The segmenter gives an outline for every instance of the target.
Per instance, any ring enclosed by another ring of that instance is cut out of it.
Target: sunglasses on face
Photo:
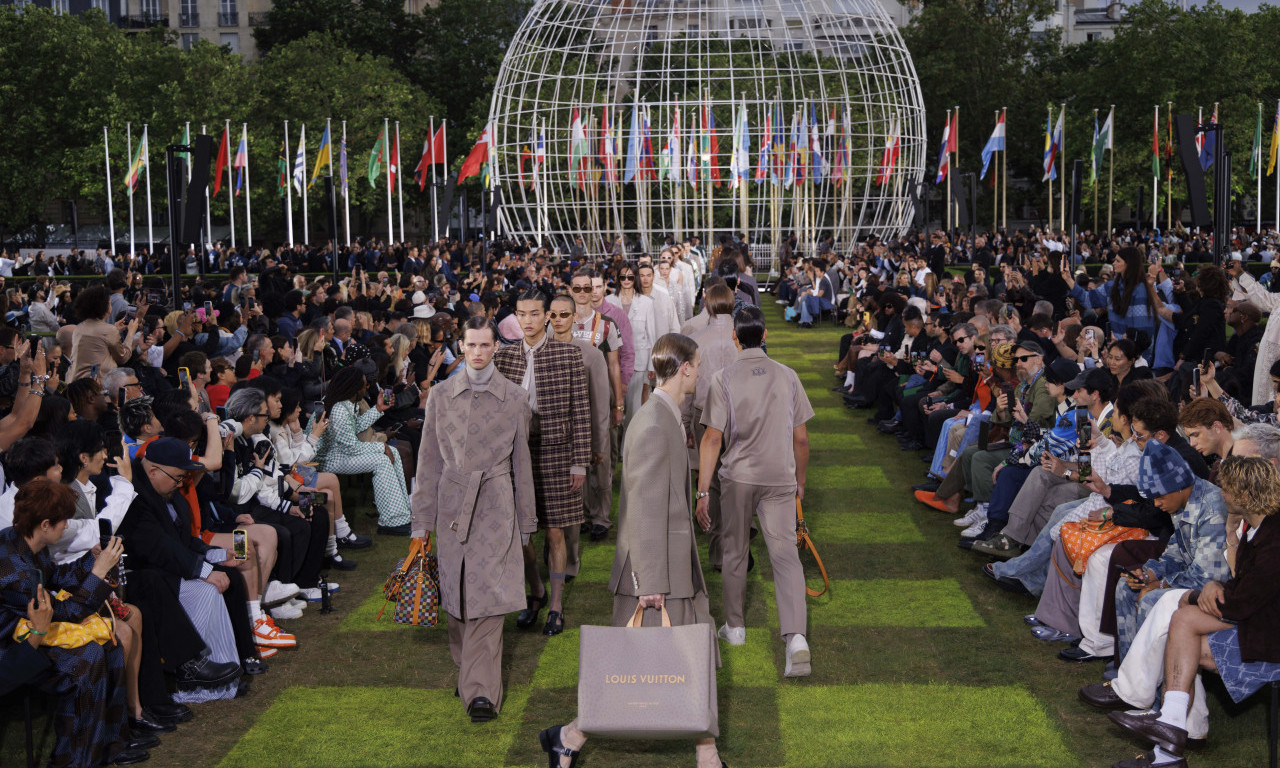
[[[631,274],[624,274],[619,276],[619,281],[634,281],[635,276]]]
[[[1033,359],[1039,355],[1019,355],[1014,358],[1019,362],[1026,362]]]
[[[966,341],[971,337],[965,336],[961,337],[953,337],[953,341],[958,344]]]
[[[566,319],[573,316],[574,312],[572,311],[564,311],[558,312],[554,311],[550,311],[548,314],[549,317],[553,319]]]
[[[574,293],[588,293],[592,290],[590,286],[572,286],[570,290]]]
[[[975,345],[975,350],[980,351],[984,351],[988,348],[984,345]]]

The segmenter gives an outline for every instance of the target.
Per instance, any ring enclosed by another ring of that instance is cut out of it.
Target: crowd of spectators
[[[788,264],[776,292],[789,317],[808,327],[828,317],[849,327],[838,352],[836,391],[907,456],[919,457],[925,477],[912,489],[917,502],[954,517],[960,547],[980,556],[974,565],[996,586],[1038,601],[1023,621],[1067,663],[1099,662],[1102,681],[1082,688],[1080,698],[1150,745],[1152,750],[1116,766],[1186,766],[1184,750],[1208,737],[1208,708],[1199,670],[1215,671],[1231,699],[1242,702],[1280,672],[1280,523],[1268,522],[1280,503],[1279,346],[1264,317],[1280,304],[1280,260],[1275,233],[1254,237],[1238,232],[1219,267],[1207,238],[1132,232],[1084,240],[1074,254],[1065,240],[1033,232],[952,241],[942,232],[866,244],[851,254],[823,253]]]

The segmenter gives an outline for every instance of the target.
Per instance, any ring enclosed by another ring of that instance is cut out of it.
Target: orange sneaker
[[[270,617],[265,615],[254,621],[253,630],[255,643],[260,647],[281,648],[294,648],[297,644],[295,636],[281,631],[274,623]]]
[[[932,492],[920,490],[914,491],[915,499],[926,505],[939,511],[955,514],[955,510],[950,509],[947,505]]]
[[[258,645],[256,648],[259,658],[263,660],[270,658],[277,654],[280,651],[276,648]]]

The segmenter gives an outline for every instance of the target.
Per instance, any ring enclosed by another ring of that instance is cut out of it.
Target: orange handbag
[[[1065,552],[1070,560],[1074,573],[1079,576],[1083,575],[1089,558],[1099,547],[1112,543],[1145,538],[1149,533],[1146,529],[1116,525],[1112,520],[1097,522],[1082,520],[1063,524],[1059,530],[1062,544]]]
[[[804,518],[800,498],[796,498],[796,510],[797,522],[796,526],[797,538],[797,547],[803,552],[806,548],[810,551],[814,558],[823,578],[824,584],[822,591],[816,591],[806,585],[806,594],[811,597],[817,597],[825,594],[829,587],[829,579],[823,563],[814,545]]]

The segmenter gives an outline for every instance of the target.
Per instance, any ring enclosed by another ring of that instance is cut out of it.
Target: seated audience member
[[[29,643],[32,627],[19,625],[27,613],[26,596],[36,594],[37,583],[45,584],[45,597],[52,599],[52,620],[79,624],[102,609],[111,593],[111,584],[122,550],[122,541],[115,537],[97,556],[88,553],[72,563],[57,566],[47,552],[48,545],[62,537],[66,521],[75,513],[75,493],[55,480],[41,478],[30,483],[15,499],[13,526],[0,530],[0,640],[6,647],[10,641]],[[134,737],[128,723],[127,658],[138,651],[133,644],[91,641],[74,647],[44,644],[46,634],[37,649],[51,666],[35,680],[36,686],[57,699],[53,726],[56,739],[49,763],[54,766],[96,766],[101,764],[142,762],[148,758],[147,748],[159,744],[154,738]],[[103,631],[110,633],[110,624],[102,623]]]
[[[141,446],[160,436],[163,431],[162,427],[152,408],[154,398],[144,395],[127,401],[120,412],[119,428],[124,437],[130,460],[135,459]]]
[[[1280,501],[1280,471],[1261,458],[1229,457],[1222,462],[1222,500],[1244,518],[1240,528],[1227,539],[1226,554],[1232,573],[1222,570],[1183,596],[1170,622],[1164,652],[1164,694],[1157,719],[1120,712],[1111,714],[1112,721],[1155,745],[1149,759],[1134,765],[1187,765],[1182,758],[1188,737],[1188,714],[1195,696],[1204,697],[1203,687],[1196,684],[1199,668],[1218,673],[1233,702],[1242,702],[1270,681],[1280,678],[1280,529],[1272,520]]]
[[[204,388],[209,398],[210,406],[215,409],[225,406],[226,399],[230,396],[231,387],[237,380],[233,365],[224,359],[220,358],[211,362],[211,382]]]

